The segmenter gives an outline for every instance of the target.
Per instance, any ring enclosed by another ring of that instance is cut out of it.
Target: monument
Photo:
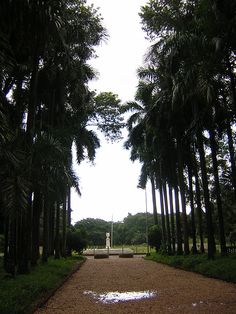
[[[110,247],[110,233],[108,233],[110,232],[106,233],[106,248],[110,249],[111,245]]]

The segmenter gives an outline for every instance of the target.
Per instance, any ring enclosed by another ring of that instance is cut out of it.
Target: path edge
[[[87,258],[85,258],[77,264],[75,266],[72,270],[57,286],[51,290],[45,293],[45,296],[42,296],[36,303],[31,306],[28,310],[26,309],[24,313],[27,314],[32,314],[38,309],[44,307],[44,306],[51,297],[67,282],[84,264],[87,260]]]

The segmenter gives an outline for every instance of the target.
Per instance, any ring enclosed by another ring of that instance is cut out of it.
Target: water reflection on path
[[[145,299],[152,298],[158,295],[156,291],[146,290],[148,291],[142,291],[134,292],[136,291],[130,292],[117,292],[119,291],[113,292],[109,292],[101,294],[91,291],[84,291],[84,294],[94,296],[92,297],[98,301],[96,302],[100,302],[104,304],[109,304],[121,302],[131,301]]]

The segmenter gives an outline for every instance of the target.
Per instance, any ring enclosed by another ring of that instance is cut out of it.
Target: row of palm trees
[[[116,116],[121,123],[117,109],[119,102],[117,96],[110,93],[103,93],[97,96],[88,89],[88,81],[95,77],[94,71],[88,64],[89,59],[95,56],[94,48],[107,36],[97,9],[86,4],[84,0],[49,1],[37,0],[7,1],[0,2],[0,161],[0,211],[5,234],[4,261],[5,270],[13,274],[29,272],[32,265],[36,265],[39,259],[39,247],[42,246],[42,259],[45,263],[49,256],[54,254],[56,258],[66,255],[66,228],[71,225],[71,202],[70,191],[73,186],[80,194],[78,178],[72,168],[72,144],[76,149],[77,162],[79,163],[85,158],[94,159],[96,150],[99,146],[99,140],[95,133],[87,128],[88,124],[95,121],[106,134],[114,137],[119,136],[119,128],[116,124]],[[101,109],[102,105],[113,106],[106,116]],[[105,127],[107,115],[112,117],[112,125]]]
[[[203,220],[206,220],[208,258],[213,258],[216,251],[216,236],[219,240],[221,255],[227,254],[224,218],[227,214],[223,201],[223,189],[233,191],[234,204],[236,200],[236,185],[234,131],[236,108],[235,70],[236,36],[235,19],[236,1],[196,0],[187,1],[166,0],[156,1],[150,0],[141,10],[142,25],[152,43],[146,57],[145,65],[138,70],[139,82],[137,89],[135,102],[129,102],[124,110],[134,111],[128,122],[129,137],[125,144],[126,148],[131,149],[131,160],[141,160],[142,168],[139,185],[144,188],[148,179],[150,179],[154,190],[159,189],[163,248],[169,253],[190,254],[187,204],[190,208],[192,247],[192,252],[197,253],[197,234],[200,242],[200,251],[204,252]],[[157,214],[154,222],[157,223]]]

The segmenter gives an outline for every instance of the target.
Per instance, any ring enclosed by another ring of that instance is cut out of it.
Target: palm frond
[[[91,161],[93,161],[95,157],[96,153],[96,149],[100,147],[100,142],[95,132],[91,130],[87,130],[86,128],[81,128],[78,134],[76,134],[75,141],[77,157],[77,162],[79,163],[87,157]]]
[[[1,192],[5,210],[5,214],[10,216],[13,217],[17,217],[18,213],[22,211],[23,213],[26,212],[28,204],[29,194],[30,188],[29,190],[30,185],[28,180],[23,176],[21,175],[13,174],[10,176],[6,177],[2,177],[0,178],[1,184]]]
[[[141,173],[139,177],[139,181],[138,186],[143,189],[145,189],[148,179],[148,174],[149,176],[145,162],[142,166],[141,171]]]

